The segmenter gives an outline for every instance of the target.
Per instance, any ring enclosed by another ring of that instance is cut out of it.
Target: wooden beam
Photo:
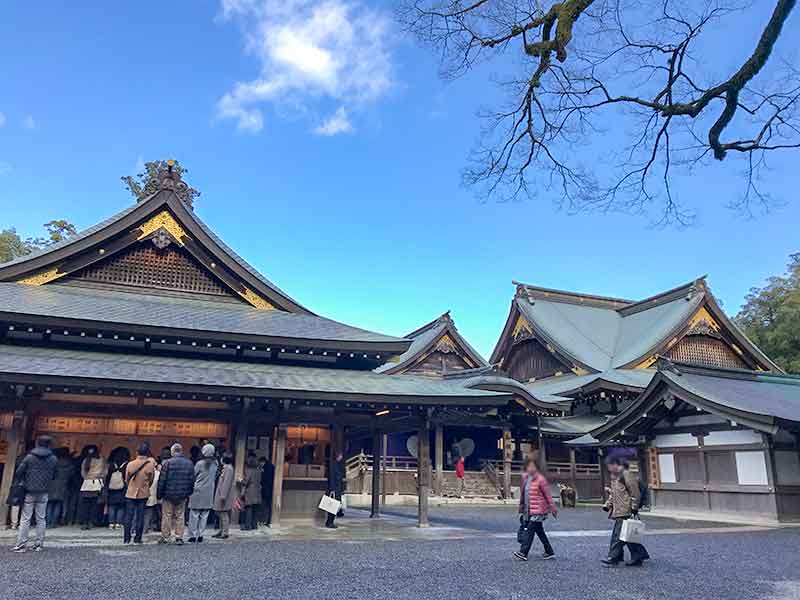
[[[429,527],[428,512],[428,507],[431,479],[430,450],[429,434],[429,420],[426,419],[425,423],[420,429],[418,433],[418,527]]]
[[[435,448],[434,452],[435,458],[435,470],[434,495],[441,496],[443,492],[444,468],[444,426],[438,423],[435,427]]]
[[[386,480],[387,476],[387,471],[386,458],[388,451],[388,435],[384,432],[381,438],[381,504],[384,508],[386,506],[387,484]]]
[[[286,448],[287,430],[286,426],[279,425],[276,429],[274,472],[273,486],[272,507],[272,514],[271,521],[273,528],[280,525],[282,502],[282,493],[284,474],[285,452]]]
[[[382,440],[382,433],[378,430],[373,431],[373,452],[372,475],[371,506],[370,518],[378,517],[380,514],[380,467],[382,460],[381,452]]]
[[[21,409],[13,413],[11,428],[8,431],[6,460],[0,485],[0,526],[5,526],[9,508],[6,502],[10,492],[15,472],[16,461],[19,455],[19,446],[24,441],[25,413]]]

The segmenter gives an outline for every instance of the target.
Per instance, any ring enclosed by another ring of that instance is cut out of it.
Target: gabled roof
[[[172,170],[162,172],[154,192],[110,218],[68,239],[33,253],[0,265],[0,312],[6,319],[28,317],[40,320],[47,318],[75,322],[85,327],[135,327],[147,333],[152,327],[175,335],[179,333],[242,336],[249,342],[251,337],[275,338],[274,343],[332,342],[333,349],[372,350],[388,356],[406,351],[409,341],[352,327],[317,316],[264,277],[213,233],[181,196],[186,186]],[[139,243],[177,244],[241,301],[215,302],[200,294],[172,293],[146,288],[126,288],[115,284],[111,289],[81,288],[67,276],[94,264],[109,260]]]
[[[219,266],[217,274],[222,277],[226,269],[231,275],[226,282],[240,296],[254,306],[304,314],[313,314],[257,271],[219,239],[181,198],[177,188],[185,185],[172,171],[161,175],[160,188],[152,194],[106,220],[72,237],[30,254],[0,265],[0,281],[20,281],[37,284],[53,281],[112,255],[161,229],[203,263]]]
[[[780,422],[791,422],[796,427],[800,425],[800,376],[734,369],[703,368],[660,359],[658,372],[644,392],[622,412],[607,423],[592,431],[591,436],[601,443],[621,435],[635,435],[652,427],[662,419],[669,410],[667,401],[671,399],[673,408],[677,399],[699,409],[753,429],[773,433]]]
[[[567,368],[576,372],[601,372],[616,369],[633,367],[664,350],[686,332],[692,318],[703,308],[723,327],[759,368],[777,371],[781,370],[754,345],[722,311],[705,282],[704,277],[694,281],[643,300],[635,302],[628,300],[554,290],[517,283],[517,290],[505,327],[490,360],[494,363],[502,360],[512,346],[514,333],[523,327],[544,344]]]
[[[651,369],[612,369],[607,371],[578,376],[573,374],[554,376],[523,384],[530,393],[538,398],[556,397],[571,397],[581,393],[588,393],[598,389],[617,389],[621,391],[643,391],[648,385],[657,371]]]
[[[429,354],[446,345],[448,351],[456,351],[474,368],[487,367],[488,363],[466,340],[458,331],[448,311],[432,321],[404,336],[404,338],[413,340],[410,347],[394,361],[380,366],[375,371],[387,374],[398,374],[403,373],[422,360]]]

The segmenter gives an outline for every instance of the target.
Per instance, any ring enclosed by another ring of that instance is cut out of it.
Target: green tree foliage
[[[65,240],[77,233],[75,226],[66,220],[61,219],[51,221],[43,225],[47,234],[43,237],[28,238],[22,239],[14,227],[0,230],[0,264],[28,254],[35,250],[44,248],[52,244]]]
[[[143,200],[148,194],[146,190],[148,182],[156,182],[160,174],[167,170],[168,167],[167,160],[157,160],[144,163],[145,170],[134,176],[123,176],[121,179],[130,193],[139,201]],[[173,163],[173,171],[177,173],[182,180],[187,171],[176,159]],[[188,199],[190,203],[201,194],[196,188],[189,187],[187,193]]]
[[[800,253],[791,255],[786,274],[769,278],[763,288],[751,288],[745,303],[736,319],[747,335],[753,341],[780,366],[789,372],[800,373]]]

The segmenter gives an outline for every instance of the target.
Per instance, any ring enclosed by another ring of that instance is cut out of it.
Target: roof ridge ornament
[[[166,166],[160,168],[156,177],[148,180],[144,189],[145,192],[144,197],[148,197],[160,191],[167,190],[171,191],[191,210],[193,210],[193,199],[194,195],[187,183],[182,180],[179,170],[175,168],[176,164],[176,160],[170,159],[166,161]]]

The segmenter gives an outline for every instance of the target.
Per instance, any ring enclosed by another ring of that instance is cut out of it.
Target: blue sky
[[[782,271],[790,253],[800,250],[797,155],[775,158],[765,186],[785,206],[751,219],[724,207],[740,193],[739,165],[721,164],[678,182],[678,193],[698,215],[693,227],[650,228],[648,216],[568,215],[558,211],[547,192],[532,201],[504,204],[480,202],[460,185],[460,173],[480,126],[474,112],[497,97],[485,69],[452,83],[437,78],[437,56],[405,37],[392,20],[389,1],[346,6],[338,0],[329,0],[330,11],[282,13],[278,1],[267,11],[248,0],[161,3],[73,3],[68,11],[56,2],[4,3],[0,11],[0,228],[14,226],[24,235],[39,235],[42,222],[65,217],[83,229],[132,202],[118,177],[135,173],[143,160],[174,157],[191,170],[187,179],[202,192],[195,209],[233,248],[289,293],[317,313],[388,334],[403,334],[450,309],[462,333],[488,357],[503,325],[514,290],[511,279],[551,287],[633,298],[645,297],[707,273],[711,287],[731,314],[736,312],[749,288]],[[302,43],[311,35],[319,36],[319,47],[334,49],[344,63],[336,69]],[[794,14],[778,51],[798,45],[800,18]],[[736,63],[737,56],[716,53],[721,70]]]

